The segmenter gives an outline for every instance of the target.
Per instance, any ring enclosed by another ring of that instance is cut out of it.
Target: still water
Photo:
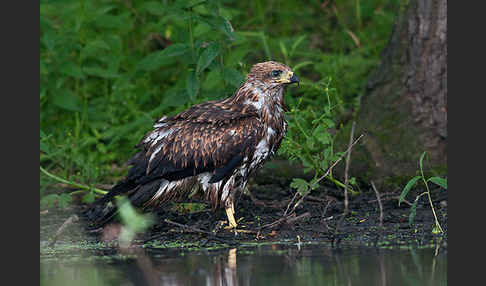
[[[229,285],[280,285],[447,285],[447,253],[438,253],[432,248],[389,249],[361,247],[333,248],[321,245],[290,245],[274,244],[271,245],[250,246],[209,251],[177,251],[165,249],[140,249],[109,254],[110,259],[95,259],[85,255],[77,256],[41,258],[40,265],[40,285]]]

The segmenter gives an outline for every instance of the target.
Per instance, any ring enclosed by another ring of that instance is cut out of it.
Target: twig
[[[184,229],[190,230],[194,232],[202,233],[204,234],[213,235],[213,233],[206,231],[190,226],[186,225],[171,221],[172,220],[166,219],[165,218],[164,222],[177,226]]]
[[[174,222],[168,219],[165,219],[164,222],[174,225],[187,230],[191,231],[208,235],[208,238],[218,241],[222,243],[231,244],[229,245],[239,244],[239,242],[231,240],[224,239],[220,237],[219,237],[214,233],[207,231],[202,230],[194,227]]]
[[[348,191],[347,193],[348,188],[349,178],[348,174],[350,162],[351,154],[351,149],[349,148],[350,151],[347,154],[346,162],[345,167],[345,187],[344,194],[345,198],[344,203],[344,211],[347,215],[348,209]],[[353,141],[355,126],[355,121],[353,121],[352,128],[351,128],[349,144],[348,146],[351,146]]]
[[[287,219],[286,222],[286,223],[290,224],[307,217],[310,217],[311,215],[311,213],[310,212],[306,212],[296,217],[292,217]]]
[[[248,187],[246,190],[246,191],[248,194],[250,198],[255,205],[259,205],[265,207],[267,207],[266,203],[260,200],[253,196],[253,195],[250,191]]]
[[[49,239],[50,241],[48,245],[49,247],[53,247],[57,241],[58,238],[67,227],[68,226],[73,223],[79,220],[78,216],[74,214],[75,215],[71,215],[59,228],[56,232],[54,236]]]
[[[371,181],[372,188],[374,189],[377,199],[380,211],[380,219],[379,228],[381,229],[383,225],[383,207],[381,202],[380,195],[373,181]]]
[[[296,198],[299,193],[297,192],[296,192],[291,200],[288,204],[286,209],[283,215],[284,216],[286,216],[288,212],[290,206]]]
[[[398,196],[393,196],[389,197],[381,198],[382,202],[383,201],[395,199],[395,200],[399,200],[401,198]],[[408,204],[410,206],[412,206],[412,202],[411,204],[408,200],[405,199],[402,199],[402,202]],[[378,202],[377,201],[377,200],[369,200],[368,203]],[[385,196],[385,194],[382,195]],[[380,196],[381,197],[381,193]]]
[[[325,174],[321,176],[318,180],[315,181],[311,187],[311,188],[321,180],[329,174],[333,167],[335,167],[343,158],[352,148],[364,135],[365,134],[361,134],[348,148],[332,165],[328,168]]]
[[[271,223],[263,225],[258,229],[260,230],[264,228],[272,228],[279,225],[284,222],[290,224],[302,219],[310,216],[311,214],[310,212],[306,212],[302,214],[296,217],[295,218],[295,213],[293,213],[287,216],[281,218]]]
[[[315,185],[329,174],[333,167],[335,167],[344,157],[351,149],[364,135],[365,134],[361,134],[336,161],[329,167],[328,168],[325,173],[310,186],[311,191]],[[296,208],[310,192],[308,192],[302,196],[299,200],[293,207],[291,213],[295,211]],[[292,201],[288,204],[290,205]]]
[[[282,217],[271,223],[266,224],[258,228],[260,230],[266,228],[271,228],[280,224],[288,218],[296,214],[294,213],[287,215]]]
[[[345,188],[344,192],[345,196],[344,207],[343,216],[341,217],[336,225],[334,232],[335,239],[333,241],[333,245],[337,243],[338,239],[336,238],[336,234],[337,234],[342,223],[349,211],[348,206],[348,196],[347,192],[348,186],[348,172],[350,160],[350,155],[352,147],[356,144],[356,142],[364,136],[364,134],[362,134],[353,142],[354,133],[355,125],[355,121],[353,121],[352,128],[350,134],[350,138],[348,148],[345,153],[347,153],[347,156],[345,172]],[[340,160],[342,157],[341,155]]]

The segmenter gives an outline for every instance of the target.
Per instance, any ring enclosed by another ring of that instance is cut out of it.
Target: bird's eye
[[[271,73],[272,77],[277,77],[283,72],[280,70],[273,70]]]

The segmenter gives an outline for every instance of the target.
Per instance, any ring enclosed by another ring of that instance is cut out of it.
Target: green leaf
[[[234,87],[238,87],[245,81],[245,77],[238,71],[232,68],[225,68],[224,71],[224,81],[233,86]]]
[[[204,82],[201,87],[205,89],[203,90],[212,90],[210,91],[221,89],[223,85],[223,80],[222,75],[219,69],[213,69],[206,73],[205,77]]]
[[[419,162],[420,170],[423,170],[423,160],[425,156],[426,152],[425,150],[421,156]]]
[[[89,204],[95,201],[95,195],[93,191],[90,191],[82,197],[82,202]]]
[[[199,89],[199,83],[196,72],[192,71],[190,72],[189,72],[186,78],[186,90],[190,98],[194,100],[197,96]]]
[[[104,14],[99,16],[95,21],[95,25],[100,28],[109,29],[115,29],[125,27],[130,25],[130,14],[128,13],[123,13],[125,14],[118,15]]]
[[[60,72],[66,75],[79,79],[83,79],[86,77],[85,76],[82,69],[77,65],[71,62],[66,62],[65,64],[60,67]]]
[[[295,72],[301,68],[308,65],[314,64],[314,62],[310,61],[304,61],[299,63],[293,67],[293,71]]]
[[[432,177],[427,180],[427,182],[430,181],[433,183],[438,185],[445,189],[447,189],[447,180],[443,178],[435,176],[436,177]]]
[[[313,137],[308,137],[306,140],[306,147],[309,149],[313,149],[314,147],[315,141]]]
[[[42,33],[44,34],[43,35],[41,39],[41,43],[45,46],[46,49],[50,51],[54,51],[55,48],[58,41],[58,36],[56,31],[52,30]]]
[[[205,49],[201,54],[198,60],[196,72],[200,73],[210,65],[219,53],[219,45],[215,43],[211,43],[213,44],[208,45]]]
[[[416,216],[416,210],[419,198],[421,197],[419,196],[417,196],[412,205],[410,210],[409,219],[409,225],[412,226],[414,221],[414,217]]]
[[[232,66],[237,66],[241,63],[244,62],[243,60],[245,56],[251,52],[250,47],[245,46],[232,50],[230,54],[226,56],[225,57],[225,64],[228,68],[228,66],[234,67]]]
[[[282,53],[283,54],[285,59],[289,58],[288,57],[288,52],[283,41],[279,41],[280,49]]]
[[[72,196],[70,194],[62,193],[64,194],[60,194],[58,198],[58,206],[61,208],[65,208],[69,206],[71,204],[72,200]]]
[[[88,75],[97,77],[111,79],[120,77],[121,76],[117,73],[110,70],[106,69],[96,66],[92,67],[85,67],[83,68],[83,72]]]
[[[82,49],[80,53],[81,59],[82,60],[86,59],[90,57],[95,58],[99,57],[102,53],[107,53],[105,52],[110,51],[110,47],[105,41],[101,40],[96,40],[94,41],[88,42]]]
[[[327,146],[327,148],[323,150],[323,154],[324,158],[328,159],[329,160],[332,155],[332,151],[333,151],[330,145],[328,148]]]
[[[207,23],[211,26],[217,29],[222,32],[227,36],[230,41],[233,41],[235,38],[235,33],[230,21],[222,16],[204,16],[200,15],[196,17],[196,18],[203,21]]]
[[[327,160],[323,160],[320,162],[320,166],[322,170],[327,170],[328,166],[328,162]]]
[[[44,196],[40,201],[40,203],[41,207],[46,208],[48,208],[53,207],[58,200],[59,196],[56,194],[51,194]]]
[[[321,132],[317,132],[313,135],[317,138],[317,140],[323,144],[330,144],[332,140],[331,136],[327,131],[323,131]]]
[[[80,97],[75,95],[70,91],[65,89],[62,89],[53,95],[53,103],[57,106],[63,109],[71,111],[82,111],[83,102],[82,101]]]
[[[175,107],[180,106],[185,104],[189,101],[189,97],[185,89],[170,89],[164,93],[161,105],[171,107]]]
[[[327,118],[323,118],[322,121],[323,123],[327,125],[328,128],[332,128],[336,126],[335,125],[334,121],[331,121],[333,120]]]
[[[408,182],[402,191],[402,192],[399,199],[398,205],[400,206],[400,204],[404,199],[407,194],[410,190],[416,183],[421,177],[422,176],[415,176]]]
[[[44,142],[40,141],[40,151],[45,152],[43,153],[49,154],[50,152],[50,150],[49,145]]]
[[[303,196],[304,195],[308,192],[309,188],[309,184],[306,180],[299,178],[293,178],[292,183],[291,181],[290,187],[291,187],[297,190],[298,193]]]
[[[304,35],[300,36],[297,40],[295,40],[291,48],[291,55],[293,55],[293,54],[297,48],[302,42],[306,37],[306,35]],[[292,69],[295,71],[296,69],[297,68]]]
[[[143,4],[142,9],[146,11],[151,14],[158,16],[162,16],[166,14],[167,12],[167,6],[166,6],[159,2],[153,1],[148,1]]]
[[[117,198],[117,204],[119,211],[120,216],[124,225],[135,232],[142,232],[152,225],[154,221],[151,214],[142,214],[138,213],[136,209],[132,205],[128,199],[124,197]]]
[[[137,64],[137,69],[147,71],[155,70],[161,67],[175,62],[176,58],[184,55],[190,51],[188,44],[176,43],[178,44],[173,44],[161,51],[157,51],[152,53],[148,55]]]

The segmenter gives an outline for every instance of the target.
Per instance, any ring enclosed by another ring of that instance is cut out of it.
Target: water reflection
[[[221,251],[181,252],[177,253],[168,250],[152,249],[131,249],[132,258],[108,263],[107,262],[83,263],[83,259],[73,262],[51,261],[41,261],[41,285],[229,285],[354,285],[447,285],[447,255],[439,253],[436,257],[434,249],[411,249],[403,250],[364,248],[335,249],[316,245],[302,245],[299,250],[297,246],[272,245],[268,246],[234,248]]]

